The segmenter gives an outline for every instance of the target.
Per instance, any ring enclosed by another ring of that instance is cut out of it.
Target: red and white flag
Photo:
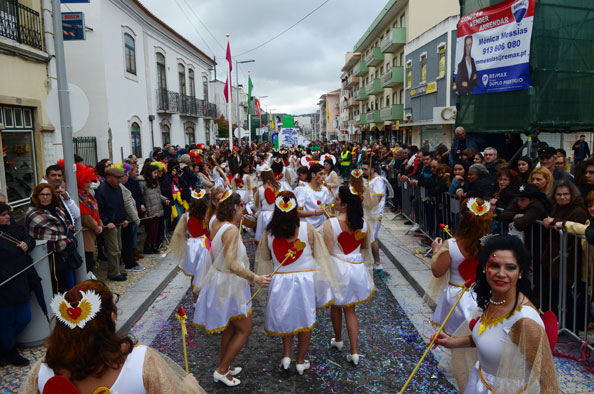
[[[227,79],[225,83],[225,88],[224,93],[226,101],[228,104],[231,100],[232,102],[232,96],[230,99],[229,95],[232,85],[231,81],[232,61],[229,42],[228,43],[226,53],[226,58],[228,62],[229,66],[229,70],[227,74]]]

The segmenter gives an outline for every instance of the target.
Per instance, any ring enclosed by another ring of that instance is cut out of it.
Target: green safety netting
[[[531,89],[509,92],[462,96],[458,98],[456,126],[463,126],[467,131],[482,133],[521,132],[530,134],[541,131],[573,132],[578,131],[592,131],[594,127],[594,0],[536,0],[535,13],[530,53]],[[498,3],[502,0],[460,0],[461,16]]]

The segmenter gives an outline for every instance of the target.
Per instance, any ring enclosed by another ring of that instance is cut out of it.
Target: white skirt
[[[187,240],[186,253],[186,259],[182,266],[180,267],[184,273],[192,278],[192,288],[196,285],[202,276],[210,269],[207,257],[209,253],[208,249],[204,245],[204,237],[199,237],[197,238],[190,238]]]
[[[265,332],[270,335],[284,336],[296,334],[300,332],[311,331],[316,321],[316,298],[315,271],[282,274],[280,272],[273,276],[268,292],[265,320]]]
[[[462,324],[471,320],[477,307],[477,303],[472,296],[471,292],[465,292],[449,319],[444,327],[444,331],[449,335],[453,335],[460,326]],[[444,289],[440,297],[433,315],[432,323],[436,325],[441,325],[441,324],[451,309],[463,288],[448,284]]]
[[[369,300],[375,291],[375,287],[367,269],[364,263],[356,264],[344,261],[333,256],[332,258],[335,264],[338,278],[348,278],[348,283],[346,287],[346,290],[343,295],[336,295],[333,306],[344,307],[348,307],[363,303]]]
[[[369,233],[370,235],[370,243],[372,243],[376,241],[381,227],[381,219],[379,220],[370,220],[366,218],[370,229]]]
[[[246,304],[251,297],[251,291],[247,280],[240,280],[243,287],[243,300],[238,301],[229,296],[226,302],[220,305],[218,291],[226,291],[225,286],[228,282],[224,276],[235,274],[217,271],[209,281],[205,284],[201,290],[197,300],[193,321],[194,325],[203,328],[209,334],[218,333],[224,331],[231,320],[246,318],[250,316],[252,311],[252,303]]]
[[[266,228],[270,222],[272,217],[273,213],[272,211],[261,211],[260,214],[257,219],[255,238],[258,243],[266,230]]]

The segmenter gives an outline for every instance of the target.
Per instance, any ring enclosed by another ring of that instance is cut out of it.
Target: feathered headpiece
[[[128,175],[129,171],[133,168],[131,166],[126,163],[118,162],[111,167],[114,168],[121,170],[124,174]]]
[[[467,201],[466,205],[469,210],[474,214],[477,216],[481,216],[489,212],[491,207],[490,203],[487,201],[482,200],[480,201],[476,198],[471,198]]]
[[[191,197],[198,200],[202,199],[206,194],[206,190],[204,189],[196,189],[191,192]]]
[[[55,295],[50,305],[54,313],[59,321],[72,329],[78,327],[82,329],[90,320],[92,320],[101,309],[101,298],[94,290],[82,291],[81,289],[80,293],[82,297],[78,303],[69,303],[65,298],[66,293]]]
[[[229,198],[233,193],[229,190],[228,190],[219,198],[219,202],[222,202]]]
[[[161,162],[157,161],[153,161],[152,163],[151,161],[151,165],[158,167],[159,170],[162,171],[166,171],[166,165]]]
[[[286,203],[281,195],[275,200],[275,203],[276,207],[280,209],[283,212],[287,213],[291,211],[297,207],[297,203],[295,199],[294,198],[290,198]]]
[[[363,174],[361,170],[359,169],[355,169],[351,171],[351,176],[353,176],[355,178],[360,178]]]

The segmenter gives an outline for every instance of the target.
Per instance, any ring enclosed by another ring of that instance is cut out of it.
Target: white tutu
[[[466,292],[461,299],[444,327],[444,331],[449,335],[453,335],[461,324],[471,320],[474,315],[477,308],[476,302],[473,298],[471,292]],[[443,321],[451,309],[459,295],[459,294],[463,289],[460,287],[448,284],[444,289],[435,309],[432,320],[432,324],[439,326]]]
[[[184,262],[179,268],[188,276],[192,277],[192,288],[196,285],[208,270],[210,265],[209,252],[205,245],[205,236],[194,238],[188,238],[186,248],[186,258]]]
[[[266,228],[270,222],[273,214],[273,211],[261,211],[258,217],[256,226],[255,239],[258,243],[266,230]]]

